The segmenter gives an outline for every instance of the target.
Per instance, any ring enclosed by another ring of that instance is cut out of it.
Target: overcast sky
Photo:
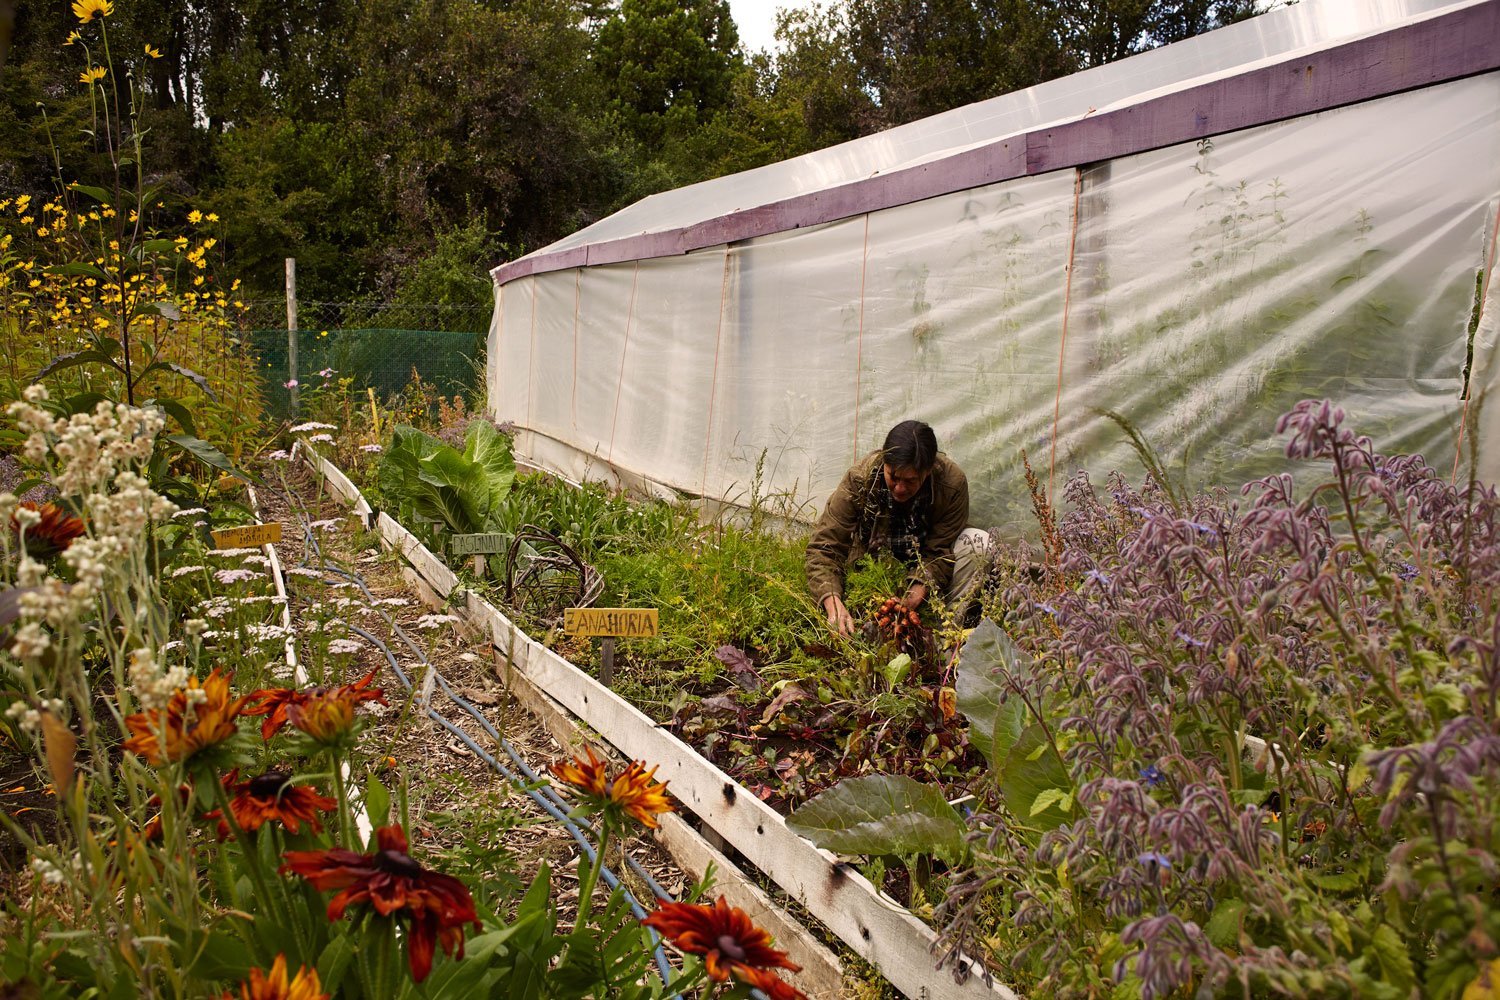
[[[813,0],[730,0],[732,16],[738,28],[741,44],[747,54],[756,50],[770,48],[774,43],[775,11],[780,8],[805,8],[813,5]]]

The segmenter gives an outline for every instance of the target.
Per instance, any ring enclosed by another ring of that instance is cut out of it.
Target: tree
[[[1162,44],[1177,41],[1257,12],[1255,0],[844,0],[849,44],[862,87],[876,96],[883,126],[900,124],[1119,59]]]
[[[803,151],[824,148],[877,130],[884,124],[875,101],[861,83],[859,64],[855,60],[847,12],[839,7],[825,9],[816,6],[809,9],[785,9],[778,11],[776,33],[780,48],[769,83],[777,101],[798,111],[804,127]]]
[[[660,140],[669,131],[688,131],[731,103],[735,79],[744,69],[737,32],[726,0],[622,0],[620,9],[599,28],[593,57],[613,106],[625,128],[648,145]]]

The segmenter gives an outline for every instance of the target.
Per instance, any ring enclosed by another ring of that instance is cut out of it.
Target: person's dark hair
[[[890,430],[885,440],[882,451],[883,461],[894,469],[912,469],[921,474],[934,468],[938,451],[938,447],[934,431],[928,424],[917,420],[907,420],[898,424]]]

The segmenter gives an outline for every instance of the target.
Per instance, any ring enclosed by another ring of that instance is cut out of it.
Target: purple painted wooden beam
[[[908,168],[741,211],[678,229],[633,236],[520,259],[491,271],[497,285],[532,274],[574,267],[662,257],[820,224],[1018,177],[1080,166],[1297,117],[1500,69],[1500,0],[1491,0],[1384,32],[1115,110],[1014,136]]]

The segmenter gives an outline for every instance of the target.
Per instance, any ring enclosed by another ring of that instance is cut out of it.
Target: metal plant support
[[[519,528],[506,553],[504,574],[505,598],[506,604],[547,626],[561,624],[566,608],[590,606],[603,590],[603,578],[596,568],[584,561],[575,550],[554,534],[536,525],[528,524]]]

